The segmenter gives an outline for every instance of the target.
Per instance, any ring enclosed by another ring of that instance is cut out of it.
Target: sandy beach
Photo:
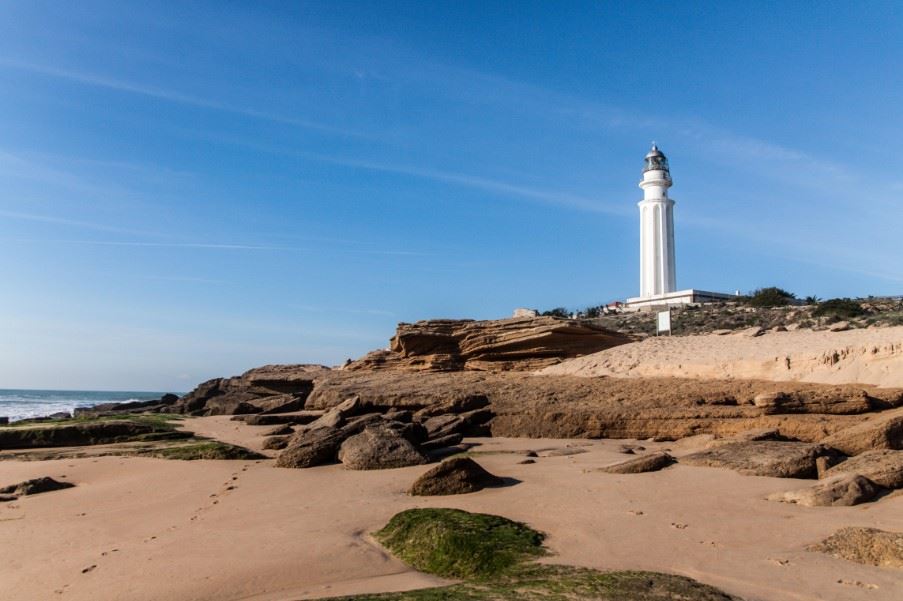
[[[837,384],[856,383],[892,387],[903,387],[903,326],[833,332],[829,331],[800,330],[789,332],[769,332],[753,337],[741,331],[723,335],[663,336],[619,346],[583,357],[568,360],[542,370],[542,374],[557,375],[636,377],[678,377],[708,379],[738,378]]]
[[[493,473],[518,480],[517,484],[463,496],[412,498],[404,491],[427,466],[360,472],[333,465],[303,470],[275,469],[270,461],[169,461],[157,459],[109,457],[32,462],[7,461],[0,464],[0,480],[6,482],[46,475],[76,483],[77,487],[0,505],[0,575],[7,598],[20,600],[69,599],[287,600],[434,586],[442,580],[415,572],[383,551],[367,536],[399,511],[412,507],[453,507],[521,520],[546,533],[553,556],[546,561],[603,569],[647,569],[687,575],[749,600],[898,600],[902,581],[898,570],[860,565],[803,549],[844,526],[858,525],[903,531],[903,495],[856,507],[808,508],[764,500],[769,493],[804,487],[812,481],[743,476],[727,470],[679,465],[651,474],[613,475],[592,470],[624,459],[619,441],[497,439],[473,439],[479,462]],[[219,417],[188,420],[195,431],[232,431],[234,442],[250,442],[260,430]],[[704,438],[668,443],[642,443],[649,449],[669,448],[678,457],[706,444]],[[519,464],[527,450],[539,451],[537,464]]]

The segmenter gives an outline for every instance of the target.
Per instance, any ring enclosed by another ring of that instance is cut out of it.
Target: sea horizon
[[[12,388],[0,388],[0,418],[5,417],[11,422],[43,416],[65,411],[71,413],[77,408],[87,407],[103,403],[141,401],[157,399],[168,392],[160,391],[94,390],[44,389]],[[174,393],[180,395],[185,393]]]

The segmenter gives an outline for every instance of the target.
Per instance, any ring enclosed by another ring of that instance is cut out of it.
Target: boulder
[[[859,474],[869,479],[879,485],[889,489],[898,489],[903,488],[903,451],[889,450],[867,451],[831,467],[825,471],[825,478],[845,474]]]
[[[341,430],[336,428],[317,428],[293,435],[282,452],[277,458],[275,463],[276,467],[297,468],[305,468],[332,463],[336,461],[338,451],[345,438]],[[300,439],[299,434],[303,435]]]
[[[806,507],[843,506],[851,506],[872,501],[885,492],[884,488],[867,478],[858,474],[843,474],[820,481],[816,484],[807,488],[786,492],[776,493],[769,496],[769,500],[798,504]]]
[[[903,449],[903,409],[896,409],[879,413],[858,424],[835,433],[823,439],[823,443],[839,450],[848,455],[857,455],[866,451],[876,449]]]
[[[468,457],[457,456],[447,459],[438,465],[430,469],[416,480],[409,491],[410,495],[425,496],[462,494],[476,492],[486,487],[500,486],[504,484],[504,480],[490,473],[472,459]]]
[[[851,329],[851,325],[849,321],[839,321],[830,325],[827,329],[831,332],[839,332],[846,331]]]
[[[826,553],[836,557],[872,566],[903,568],[903,533],[884,531],[872,528],[856,527],[847,527],[838,531],[820,543],[809,546],[807,550]]]
[[[342,443],[338,454],[338,458],[346,468],[358,470],[388,469],[423,464],[428,460],[406,439],[394,429],[384,424],[375,424],[367,427],[360,433],[350,437]]]
[[[466,370],[489,371],[521,370],[530,371],[559,362],[563,359],[589,354],[632,341],[627,335],[583,321],[550,317],[523,317],[509,319],[485,321],[461,320],[432,320],[399,324],[389,350],[377,351],[347,365],[342,369],[351,371],[360,370],[399,369],[410,371],[435,371]]]
[[[816,463],[818,457],[832,454],[831,450],[821,445],[807,443],[774,441],[753,441],[731,443],[708,449],[682,457],[681,463],[690,465],[729,468],[743,474],[750,475],[791,478],[816,478],[818,473]]]
[[[665,452],[656,452],[634,458],[627,461],[604,467],[599,469],[599,471],[614,474],[631,474],[658,471],[675,463],[676,461],[671,455]]]
[[[74,484],[67,482],[61,482],[49,477],[41,477],[0,488],[0,494],[14,497],[31,495],[54,491],[74,487]]]

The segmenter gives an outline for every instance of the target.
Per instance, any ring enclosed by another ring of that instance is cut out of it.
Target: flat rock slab
[[[630,460],[601,468],[598,471],[614,474],[632,474],[658,471],[675,463],[676,461],[671,455],[665,452],[657,452],[646,455],[640,456]]]
[[[458,456],[450,458],[429,470],[416,480],[409,491],[411,495],[422,496],[464,494],[476,492],[486,487],[499,486],[504,484],[504,480],[490,473],[471,458]]]
[[[852,506],[872,501],[879,497],[886,489],[860,474],[842,474],[820,481],[814,485],[807,488],[770,495],[768,500],[797,504],[808,507],[847,506]]]
[[[827,553],[836,557],[872,566],[903,568],[903,533],[889,532],[872,528],[848,527],[840,530],[820,543],[809,546],[807,550]]]
[[[747,441],[727,444],[688,455],[681,458],[681,463],[696,466],[729,468],[746,475],[792,478],[817,478],[816,459],[830,452],[821,445],[805,443],[773,441]]]

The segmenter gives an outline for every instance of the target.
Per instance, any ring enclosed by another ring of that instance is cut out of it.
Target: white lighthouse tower
[[[648,298],[668,294],[676,291],[676,280],[673,209],[675,202],[667,196],[672,183],[667,159],[654,143],[645,158],[643,177],[639,184],[644,193],[644,199],[638,203],[640,211],[640,298]]]
[[[674,224],[674,200],[668,197],[668,190],[672,185],[668,161],[653,141],[651,150],[646,154],[642,177],[639,185],[645,196],[638,204],[640,212],[640,296],[626,299],[627,307],[633,309],[649,309],[664,306],[723,301],[731,299],[729,295],[692,289],[677,290],[676,281]]]

